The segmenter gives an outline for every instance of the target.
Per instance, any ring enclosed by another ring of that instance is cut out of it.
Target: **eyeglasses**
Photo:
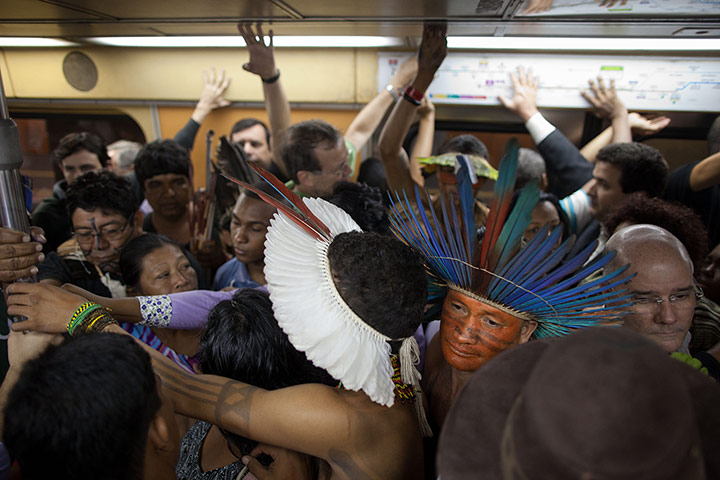
[[[667,302],[673,310],[680,311],[693,309],[698,301],[704,296],[703,292],[698,287],[698,291],[688,291],[672,294],[665,298],[659,296],[637,295],[633,296],[635,310],[640,313],[651,313],[659,309],[662,303]]]
[[[131,223],[130,219],[127,219],[122,227],[113,224],[104,226],[97,232],[94,232],[90,230],[75,231],[75,236],[79,245],[88,247],[92,245],[96,237],[98,240],[101,238],[108,242],[114,242],[119,240],[123,240],[124,234],[127,228]]]

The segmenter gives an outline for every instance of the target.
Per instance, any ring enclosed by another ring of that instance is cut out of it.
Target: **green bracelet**
[[[97,304],[89,301],[84,303],[76,310],[68,323],[67,327],[67,331],[71,336],[76,328],[82,321],[86,317],[89,312],[98,308],[102,308]]]

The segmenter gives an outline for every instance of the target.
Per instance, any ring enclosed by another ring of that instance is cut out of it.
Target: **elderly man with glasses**
[[[624,320],[624,325],[654,341],[669,353],[681,353],[681,357],[698,367],[700,363],[717,379],[720,374],[720,347],[716,346],[707,352],[696,354],[693,359],[689,357],[690,329],[697,300],[703,296],[693,277],[693,264],[683,244],[669,232],[657,226],[640,224],[624,228],[618,231],[608,240],[606,249],[616,251],[616,256],[607,268],[615,268],[620,265],[630,264],[629,272],[635,274],[626,287],[633,296],[634,303]]]

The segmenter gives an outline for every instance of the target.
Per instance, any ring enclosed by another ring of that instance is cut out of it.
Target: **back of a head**
[[[546,172],[546,166],[543,157],[537,152],[533,150],[525,148],[520,148],[518,157],[517,174],[515,186],[515,191],[523,188],[533,180],[541,181],[542,177]]]
[[[303,170],[313,172],[322,169],[313,150],[319,146],[334,147],[342,138],[340,134],[333,126],[322,120],[309,120],[295,124],[288,129],[281,148],[281,155],[293,181],[298,182],[297,172]]]
[[[67,210],[70,217],[77,208],[87,211],[99,210],[106,214],[118,213],[128,219],[137,212],[139,207],[137,198],[128,180],[108,171],[97,172],[88,172],[75,179],[67,188]]]
[[[694,264],[698,268],[702,265],[709,250],[709,238],[707,230],[701,219],[692,209],[680,204],[675,204],[656,198],[650,198],[641,192],[636,192],[626,199],[609,213],[603,223],[610,233],[614,232],[619,225],[626,222],[632,224],[649,224],[658,226],[666,230],[682,242],[689,254]]]
[[[313,365],[304,354],[296,349],[276,321],[268,294],[262,291],[251,289],[240,289],[234,294],[232,299],[219,302],[208,315],[208,321],[201,337],[198,356],[200,369],[205,374],[217,375],[246,383],[268,390],[273,390],[306,383],[319,383],[334,386],[338,383],[325,371]],[[242,436],[226,432],[222,432],[245,456],[258,444]]]
[[[713,155],[716,153],[720,152],[720,116],[717,116],[711,125],[708,131],[707,138],[707,143],[708,155]]]
[[[265,132],[266,142],[269,148],[271,143],[271,136],[270,131],[266,124],[259,119],[251,118],[246,118],[240,120],[234,124],[231,130],[230,135],[230,139],[235,133],[243,131],[254,126],[259,125],[263,128]]]
[[[348,213],[364,232],[374,232],[385,235],[390,235],[390,224],[386,208],[382,201],[382,195],[379,189],[363,183],[343,181],[336,184],[332,195],[326,199],[331,203],[341,208]]]
[[[136,142],[125,140],[119,140],[107,146],[108,152],[114,151],[118,151],[117,164],[120,169],[127,170],[133,167],[135,159],[142,148],[142,145]]]
[[[53,152],[56,161],[61,162],[66,157],[80,151],[85,150],[96,155],[102,167],[106,167],[109,158],[104,141],[98,136],[92,133],[86,132],[70,133],[63,137],[56,148]]]
[[[347,305],[365,322],[379,332],[393,339],[405,338],[413,335],[421,320],[426,300],[427,283],[424,269],[418,255],[409,247],[394,238],[372,233],[349,232],[337,235],[328,248],[327,255],[334,283],[340,295]]]
[[[112,480],[138,480],[142,478],[148,429],[161,404],[149,355],[129,336],[104,333],[96,333],[67,339],[60,346],[52,346],[24,366],[17,382],[9,393],[4,415],[3,441],[11,455],[19,462],[23,479]]]
[[[153,141],[142,148],[135,159],[135,172],[139,185],[144,185],[145,180],[157,175],[170,174],[186,175],[189,179],[190,171],[190,159],[188,151],[173,140],[166,139]]]
[[[489,153],[487,148],[483,142],[473,135],[469,134],[463,134],[454,137],[445,142],[438,152],[439,154],[450,153],[457,153],[477,156],[485,159],[489,161]]]
[[[649,197],[657,197],[661,196],[665,188],[669,171],[667,163],[662,155],[657,149],[640,143],[633,142],[631,143],[617,143],[609,145],[601,149],[596,156],[596,162],[605,162],[619,169],[621,173],[620,183],[623,193],[631,193],[639,191],[645,192]]]

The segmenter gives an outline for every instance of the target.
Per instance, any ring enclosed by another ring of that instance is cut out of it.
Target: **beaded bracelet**
[[[111,315],[101,306],[92,302],[86,302],[78,308],[68,324],[67,330],[70,335],[74,336],[93,331],[101,331],[110,324],[118,324]]]

